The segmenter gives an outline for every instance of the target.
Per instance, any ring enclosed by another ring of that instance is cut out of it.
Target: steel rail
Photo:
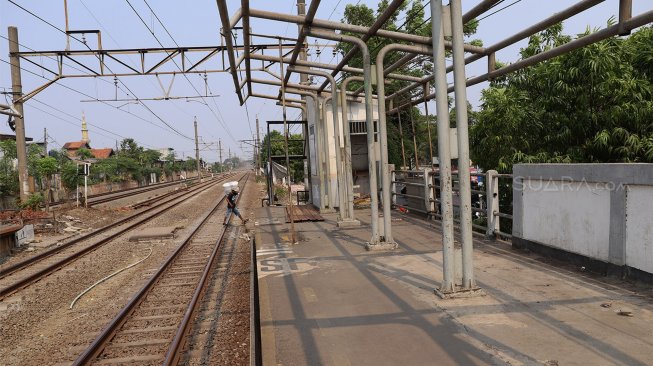
[[[107,196],[113,194],[124,193],[132,191],[154,187],[159,188],[163,188],[177,184],[180,184],[180,181],[174,181],[170,182],[158,183],[146,186],[140,187],[134,187],[113,191],[94,194],[88,196],[90,204],[90,199]],[[50,208],[55,207],[67,203],[60,200],[61,201],[54,202],[50,204]],[[193,181],[197,178],[191,178],[187,181]]]
[[[73,366],[88,365],[98,357],[122,325],[144,299],[147,294],[155,285],[166,270],[171,266],[173,262],[182,252],[192,240],[192,239],[199,230],[218,209],[222,203],[226,201],[226,194],[218,202],[208,214],[203,217],[199,225],[196,226],[183,243],[176,248],[174,252],[170,254],[154,275],[148,281],[131,299],[120,311],[103,330],[87,349],[74,361]],[[222,235],[227,231],[224,229]],[[239,180],[242,180],[245,176]]]
[[[212,270],[223,240],[227,230],[225,229],[220,236],[214,249],[205,267],[200,280],[198,284],[191,300],[187,307],[182,320],[169,347],[162,365],[167,366],[176,365],[181,355],[186,338],[190,329],[191,321],[198,309],[206,288],[208,280]],[[246,174],[243,186],[244,189],[249,179],[249,174]],[[232,212],[230,212],[227,221],[228,223],[232,217]],[[241,195],[237,195],[237,201],[240,201]]]
[[[168,207],[147,217],[144,217],[130,224],[126,227],[92,244],[87,247],[28,276],[19,280],[0,290],[0,299],[2,299],[18,290],[38,281],[44,277],[56,271],[71,262],[96,249],[137,226],[141,224],[157,217],[166,211],[166,209],[183,203],[183,199]],[[61,246],[26,260],[6,269],[2,278],[23,269],[51,256],[83,240],[88,239],[125,222],[121,220],[111,225],[104,230],[93,232],[92,235],[78,238]],[[160,205],[142,212],[143,213],[154,210],[172,201],[185,198],[186,196],[205,191],[211,186],[219,182],[210,182],[193,191],[179,197],[176,197]]]

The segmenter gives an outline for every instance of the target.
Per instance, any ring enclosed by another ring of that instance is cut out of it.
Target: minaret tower
[[[88,143],[90,143],[88,132],[87,125],[84,112],[82,112],[82,131],[81,129],[82,135],[82,141]]]

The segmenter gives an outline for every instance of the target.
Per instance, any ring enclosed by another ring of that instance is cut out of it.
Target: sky
[[[26,135],[42,142],[45,127],[50,148],[60,148],[65,142],[81,140],[80,124],[82,113],[86,116],[92,148],[113,147],[124,138],[130,137],[146,148],[174,148],[179,157],[195,156],[193,121],[197,118],[201,157],[208,162],[216,162],[219,156],[217,141],[221,141],[223,160],[230,152],[243,158],[251,158],[252,149],[245,140],[251,140],[255,134],[255,119],[259,116],[262,136],[266,120],[279,120],[282,116],[280,107],[270,100],[250,98],[245,106],[240,107],[230,73],[209,73],[205,82],[202,75],[177,76],[172,83],[170,97],[204,96],[187,100],[144,101],[145,106],[131,102],[86,102],[93,99],[122,99],[163,97],[162,85],[167,88],[172,79],[168,75],[120,77],[117,89],[112,78],[78,78],[61,80],[47,88],[25,104]],[[214,46],[220,44],[220,20],[216,2],[212,0],[195,0],[191,2],[151,0],[68,0],[70,30],[99,29],[102,33],[102,47],[107,49],[160,47],[159,41],[166,47],[184,46]],[[65,29],[63,1],[12,0],[17,4],[44,19],[49,25],[6,0],[0,0],[0,36],[6,38],[8,25],[18,26],[20,50],[54,51],[66,49],[66,37],[59,29]],[[475,39],[481,39],[487,47],[575,3],[570,0],[506,0],[500,7],[515,4],[481,20]],[[587,27],[602,28],[610,18],[618,14],[618,0],[607,1],[565,22],[565,33],[574,35],[583,32]],[[339,21],[347,4],[364,3],[375,9],[378,2],[373,0],[322,0],[316,18]],[[256,19],[252,19],[251,26],[256,33],[296,37],[297,25]],[[23,91],[28,92],[42,85],[50,74],[22,60],[22,75]],[[287,13],[296,13],[295,0],[250,0],[251,8]],[[8,60],[8,41],[0,37],[0,93],[11,89],[11,81]],[[525,46],[525,40],[496,53],[497,61],[508,62],[518,61],[520,48]],[[341,59],[326,48],[318,58],[315,50],[315,40],[309,38],[311,60],[336,63]],[[468,88],[468,100],[476,109],[480,105],[481,91],[488,85],[484,83]],[[467,78],[486,73],[485,58],[466,66]],[[633,0],[633,15],[653,9],[653,0]],[[277,94],[278,87],[255,85],[255,93]],[[45,57],[35,57],[32,61],[54,68],[54,61]],[[481,0],[463,0],[463,12],[475,6]],[[230,14],[240,7],[241,0],[228,0]],[[94,49],[98,45],[94,35],[86,35],[87,46]],[[86,45],[71,39],[71,50],[84,50]],[[299,109],[288,109],[288,117],[291,121],[299,116]],[[12,133],[2,118],[0,133]],[[135,57],[122,59],[133,66],[141,62]],[[67,60],[66,70],[80,74],[71,66],[80,67]],[[90,56],[81,60],[90,65],[98,64]],[[217,58],[207,66],[220,67],[221,59]],[[162,70],[174,71],[175,65],[171,64]],[[148,56],[150,66],[158,60]],[[260,72],[254,72],[254,77],[266,77]],[[0,95],[0,103],[5,103],[5,95]],[[188,60],[196,60],[201,56],[193,55]],[[319,40],[323,46],[330,42]],[[398,16],[401,23],[405,14]]]

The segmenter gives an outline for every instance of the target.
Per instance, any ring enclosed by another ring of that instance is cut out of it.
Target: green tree
[[[14,166],[14,160],[17,156],[16,143],[12,140],[0,141],[0,194],[3,196],[7,196],[16,195],[19,189],[18,178],[18,173]]]
[[[56,159],[52,157],[47,156],[42,158],[38,160],[36,164],[38,173],[41,178],[45,181],[46,188],[44,198],[45,196],[46,211],[50,210],[49,209],[50,197],[50,191],[52,176],[54,174],[58,171],[59,165]]]
[[[89,149],[85,148],[80,148],[79,150],[78,148],[77,154],[76,156],[81,160],[85,160],[93,158],[93,155]]]
[[[495,169],[506,172],[512,170],[512,165],[518,163],[641,162],[653,162],[653,66],[653,27],[644,27],[626,38],[614,37],[588,46],[493,81],[490,87],[483,91],[481,111],[476,115],[478,121],[470,129],[472,159],[485,169]],[[527,58],[570,41],[572,37],[562,34],[563,25],[559,24],[530,38],[528,46],[521,50],[522,58]],[[591,33],[589,29],[577,37],[584,37]]]
[[[261,150],[262,161],[264,165],[268,163],[268,141],[270,141],[270,151],[272,156],[285,156],[285,139],[281,132],[274,130],[268,135],[265,135],[262,141]],[[303,138],[301,134],[292,134],[289,136],[288,147],[288,151],[289,155],[304,155],[304,145],[302,140]],[[304,178],[303,161],[290,159],[290,167],[292,180],[296,182],[301,182]],[[285,159],[275,161],[283,166],[287,166]]]
[[[396,13],[384,24],[383,29],[430,37],[431,33],[431,27],[430,18],[426,18],[427,9],[429,2],[421,0],[405,1]],[[434,117],[423,118],[416,107],[401,109],[402,130],[407,159],[414,156],[413,134],[415,138],[418,152],[419,161],[430,161],[428,134],[426,130],[426,122]],[[384,0],[379,2],[377,9],[373,9],[364,4],[347,5],[341,22],[370,27],[389,6],[389,1]],[[398,166],[402,164],[401,147],[401,136],[399,128],[399,117],[395,114],[387,117],[388,147],[388,162]],[[416,56],[411,62],[392,72],[419,77],[431,74],[433,69],[432,56]],[[378,53],[383,47],[392,43],[408,43],[380,37],[371,37],[367,42],[370,52],[372,63],[374,64]],[[468,38],[465,42],[476,45],[482,46],[481,40],[468,39],[476,32],[478,23],[475,19],[464,25],[464,33]],[[393,80],[387,80],[391,82],[386,85],[386,95],[390,95],[409,84],[409,82]],[[399,60],[404,55],[398,52],[390,52],[385,59],[383,65],[387,66]],[[344,55],[354,47],[351,43],[341,42],[337,44],[336,50]],[[362,68],[362,54],[358,51],[347,65]],[[362,86],[362,82],[351,82],[348,90],[356,90]],[[413,91],[418,93],[411,96],[414,99],[419,97],[422,91],[419,87]],[[395,106],[404,104],[407,100],[395,100]],[[343,33],[359,37],[359,34],[345,32]],[[411,115],[415,130],[414,135],[411,123]],[[404,16],[399,16],[402,11]]]

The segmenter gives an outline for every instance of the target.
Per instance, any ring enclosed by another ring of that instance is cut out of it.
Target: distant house
[[[66,150],[67,156],[72,159],[72,158],[76,158],[78,153],[79,149],[83,148],[91,150],[89,143],[86,141],[75,141],[73,142],[67,142],[63,145],[63,149]]]
[[[106,159],[116,154],[112,148],[103,148],[101,149],[90,149],[90,151],[92,155],[95,159]]]
[[[0,134],[0,141],[8,140],[12,140],[14,141],[16,140],[16,136],[15,135],[5,134]],[[26,142],[33,141],[33,138],[29,137],[26,137],[25,140]]]
[[[160,157],[159,160],[162,161],[166,161],[170,155],[174,154],[174,150],[175,149],[167,147],[169,148],[164,148],[154,149],[160,153]]]

